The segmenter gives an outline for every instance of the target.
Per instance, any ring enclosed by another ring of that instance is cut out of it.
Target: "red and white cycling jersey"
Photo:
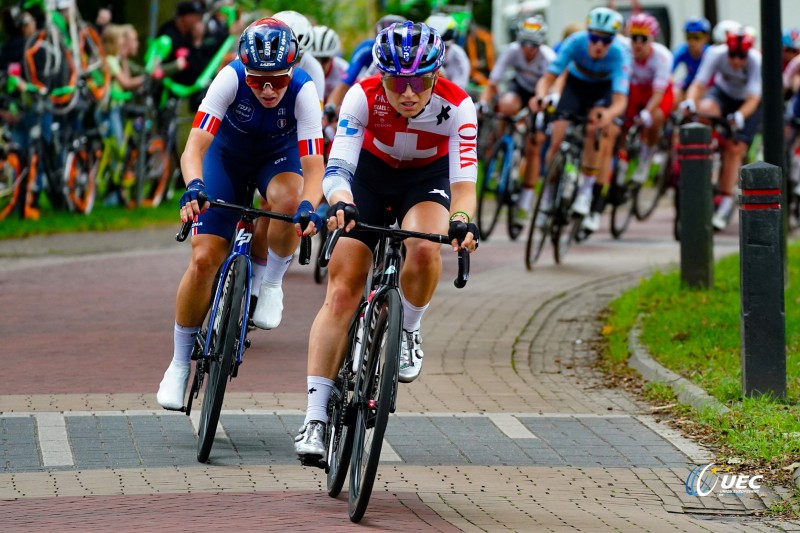
[[[664,91],[670,83],[673,60],[673,56],[670,50],[660,43],[654,42],[651,45],[651,53],[642,63],[634,59],[632,62],[631,81],[631,85],[645,85],[652,86],[652,91]]]
[[[379,158],[391,167],[412,169],[426,166],[445,155],[449,155],[449,179],[451,183],[477,180],[477,121],[474,103],[464,90],[441,76],[436,82],[430,102],[418,116],[408,119],[400,115],[391,107],[382,84],[380,74],[360,81],[347,92],[340,109],[340,117],[325,174],[327,182],[324,186],[327,197],[336,190],[346,189],[353,178],[362,148]]]

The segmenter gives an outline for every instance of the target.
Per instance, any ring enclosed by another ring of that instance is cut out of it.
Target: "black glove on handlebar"
[[[467,233],[472,233],[474,241],[476,242],[476,247],[479,240],[479,231],[477,225],[471,222],[467,223],[455,220],[450,222],[448,233],[448,238],[457,240],[458,244],[460,245],[466,237]]]
[[[358,209],[355,205],[341,201],[339,201],[329,207],[328,212],[328,216],[333,216],[340,210],[344,211],[345,223],[346,225],[351,221],[359,222],[359,213]]]

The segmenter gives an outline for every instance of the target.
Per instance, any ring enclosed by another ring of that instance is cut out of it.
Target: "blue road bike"
[[[228,203],[220,200],[211,200],[201,193],[197,200],[201,206],[207,201],[211,208],[220,208],[238,211],[241,215],[232,240],[230,253],[219,270],[206,323],[197,335],[191,359],[197,362],[186,406],[181,409],[187,416],[191,413],[192,402],[205,384],[198,434],[197,460],[206,463],[213,444],[227,382],[237,376],[244,352],[251,344],[247,337],[252,268],[250,254],[256,218],[262,217],[274,219],[293,224],[293,216]],[[305,265],[310,262],[311,246],[310,237],[301,237],[300,263]],[[175,239],[181,242],[186,239],[191,229],[192,221],[183,224]],[[305,213],[301,220],[301,227],[305,228],[310,220],[310,214]],[[254,187],[250,184],[246,198],[253,198]]]

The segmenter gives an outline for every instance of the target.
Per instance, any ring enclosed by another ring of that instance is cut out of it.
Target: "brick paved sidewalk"
[[[362,525],[382,531],[610,531],[749,531],[800,530],[795,524],[764,521],[747,514],[763,508],[773,494],[740,499],[687,496],[683,483],[694,464],[711,461],[708,453],[655,421],[643,405],[622,391],[605,389],[590,366],[595,356],[591,348],[601,325],[596,316],[611,298],[652,268],[677,260],[677,245],[667,240],[666,217],[653,227],[635,225],[626,241],[613,242],[603,233],[571,251],[565,265],[545,263],[532,274],[523,270],[520,245],[496,239],[481,246],[467,290],[452,288],[453,267],[446,261],[444,280],[423,324],[425,364],[421,379],[400,389],[399,414],[390,420],[387,442],[394,455],[381,464],[373,498]],[[186,417],[160,417],[151,380],[136,392],[99,394],[87,383],[84,392],[62,395],[25,393],[0,397],[0,431],[7,468],[0,475],[0,516],[5,530],[193,530],[198,526],[268,530],[353,530],[346,516],[346,499],[331,500],[324,493],[324,472],[291,464],[291,431],[305,402],[302,393],[272,391],[257,383],[227,395],[222,423],[227,439],[216,444],[210,465],[192,463],[191,424],[184,444],[159,452],[147,435],[171,436]],[[177,276],[185,264],[185,251],[175,257],[170,231],[118,235],[105,239],[133,259],[144,253],[154,262],[175,263],[164,276]],[[58,277],[83,262],[69,257],[9,258],[8,254],[25,254],[26,245],[0,243],[0,275],[9,280],[8,289],[30,269],[41,269],[42,275]],[[50,444],[39,442],[41,413],[50,413],[63,423],[65,438],[72,465],[47,467],[41,463]],[[39,239],[31,248],[71,248],[87,254],[97,247],[87,237],[76,237],[68,246],[58,238]],[[110,449],[144,464],[101,465],[102,442],[113,442]],[[158,416],[166,430],[143,434],[134,429]],[[19,448],[37,449],[28,468],[18,467]],[[145,466],[167,452],[174,460],[171,466]],[[99,267],[118,261],[119,254],[92,257]],[[264,434],[242,431],[256,419]],[[721,237],[717,250],[732,249],[731,238]],[[33,438],[10,446],[9,434]],[[276,437],[267,460],[263,439]],[[115,420],[130,429],[114,434]],[[0,306],[12,305],[0,293]]]

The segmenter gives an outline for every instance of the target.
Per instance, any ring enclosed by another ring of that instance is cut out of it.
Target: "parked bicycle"
[[[349,468],[350,477],[349,504],[349,516],[352,522],[359,522],[366,511],[372,491],[389,414],[395,412],[397,400],[403,312],[399,289],[402,242],[408,238],[417,238],[444,244],[450,244],[450,238],[445,235],[429,234],[358,223],[353,231],[369,231],[382,235],[373,255],[373,264],[367,279],[362,299],[350,322],[345,358],[337,376],[328,405],[329,422],[326,429],[327,456],[310,466],[317,466],[327,469],[327,493],[334,498],[341,492]],[[469,277],[469,252],[461,249],[458,253],[458,275],[454,283],[457,288],[464,288]],[[326,265],[342,230],[337,229],[330,234],[321,259]]]
[[[501,211],[506,208],[507,230],[510,238],[516,241],[523,227],[517,223],[519,207],[518,202],[522,186],[519,175],[520,165],[524,153],[525,139],[528,134],[527,119],[530,110],[526,107],[513,117],[497,116],[502,135],[495,142],[484,164],[484,175],[478,195],[477,220],[482,239],[488,239],[499,220]]]
[[[207,202],[211,208],[227,209],[239,212],[241,216],[232,239],[230,253],[218,272],[211,307],[205,324],[197,335],[191,359],[197,362],[186,405],[180,410],[190,415],[193,401],[205,384],[198,434],[197,460],[206,463],[212,447],[228,380],[237,376],[244,352],[250,345],[248,337],[248,308],[250,300],[252,267],[250,253],[256,218],[263,217],[293,223],[293,216],[232,204],[219,200],[208,199],[203,192],[198,197],[198,202],[201,206]],[[300,249],[300,264],[309,264],[311,249],[310,237],[302,237]],[[193,225],[191,220],[183,224],[175,239],[181,242],[186,239]],[[256,187],[249,183],[247,198],[252,198]],[[304,229],[310,221],[310,216],[301,218],[301,225]]]
[[[531,270],[540,256],[545,244],[548,240],[552,243],[555,262],[559,263],[563,260],[572,244],[578,239],[584,217],[573,212],[571,208],[579,187],[579,171],[585,137],[586,117],[570,113],[563,116],[569,122],[564,139],[548,166],[539,191],[529,227],[526,245],[525,259],[526,269]],[[595,135],[594,142],[599,144],[599,137]]]

